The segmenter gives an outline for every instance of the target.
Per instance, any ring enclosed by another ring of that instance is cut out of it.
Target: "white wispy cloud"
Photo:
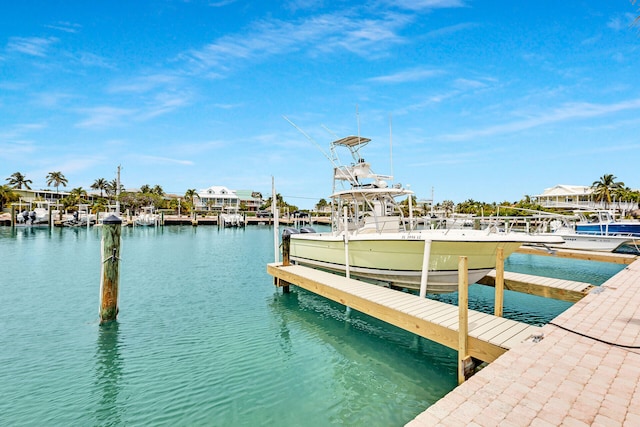
[[[457,8],[466,6],[465,1],[461,0],[391,0],[386,2],[387,4],[394,7],[405,9],[418,11],[445,8]]]
[[[418,81],[430,78],[444,74],[444,71],[440,70],[426,69],[412,69],[408,70],[400,71],[396,73],[388,75],[375,77],[368,79],[366,81],[377,83],[401,83]]]
[[[11,126],[7,129],[0,132],[0,139],[12,139],[20,137],[30,132],[42,129],[46,127],[44,123],[27,123],[23,124],[18,124]]]
[[[143,112],[142,110],[137,118],[139,120],[146,120],[165,114],[169,113],[179,108],[188,104],[189,97],[183,95],[167,94],[162,93],[157,95],[151,104]]]
[[[79,24],[77,24],[63,21],[59,21],[59,22],[52,24],[45,25],[45,27],[61,31],[68,33],[76,33],[83,27]]]
[[[628,30],[632,25],[636,18],[633,14],[629,13],[626,14],[612,17],[607,23],[607,27],[615,31],[619,31]]]
[[[640,99],[635,99],[612,104],[574,103],[565,104],[561,107],[554,110],[547,114],[542,114],[517,121],[488,127],[481,129],[477,129],[455,134],[441,135],[439,139],[454,141],[468,140],[473,138],[490,136],[517,132],[549,124],[571,120],[598,117],[627,110],[640,109]]]
[[[372,19],[359,18],[340,13],[320,15],[296,22],[287,22],[275,20],[257,22],[247,36],[241,35],[226,36],[201,48],[188,51],[180,55],[179,59],[191,64],[195,71],[203,73],[213,69],[225,72],[240,61],[249,61],[294,51],[322,52],[347,51],[370,57],[384,51],[393,45],[404,42],[403,38],[397,34],[397,30],[407,24],[410,18],[399,14],[387,14],[383,17]]]
[[[157,164],[173,164],[184,165],[189,166],[194,164],[194,162],[189,160],[175,159],[174,158],[162,157],[146,155],[136,155],[133,156],[146,163]]]
[[[79,113],[86,115],[87,118],[77,123],[75,126],[81,128],[105,128],[123,124],[123,121],[126,117],[131,116],[137,113],[137,111],[133,109],[118,108],[114,107],[103,106],[101,107],[88,108],[79,110]]]
[[[109,86],[108,91],[111,93],[124,93],[128,92],[135,93],[143,93],[165,86],[178,84],[181,79],[177,76],[173,74],[163,73],[157,73],[128,79],[125,81],[120,81]]]
[[[54,43],[58,42],[58,38],[52,37],[45,38],[39,37],[11,37],[7,45],[7,51],[23,53],[28,55],[40,57],[45,57],[48,49]]]

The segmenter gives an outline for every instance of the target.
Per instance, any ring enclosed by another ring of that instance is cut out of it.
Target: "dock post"
[[[99,311],[101,324],[116,319],[118,312],[118,299],[120,248],[120,240],[122,220],[115,215],[111,215],[103,220],[103,233],[101,243],[102,254],[100,292],[100,309]]]
[[[282,266],[290,266],[290,234],[286,229],[282,234],[282,253],[283,261]],[[282,285],[283,293],[289,293],[290,289],[289,284],[283,281],[280,283],[285,283]]]
[[[344,206],[343,210],[344,236],[344,241],[345,263],[345,274],[346,278],[350,278],[349,254],[348,241],[348,210],[346,206]]]
[[[468,260],[466,256],[460,256],[458,268],[458,305],[459,309],[458,340],[458,384],[462,384],[470,376],[473,369],[473,362],[468,350]]]
[[[15,227],[16,217],[15,207],[12,203],[11,208],[11,219],[10,223],[12,228]]]
[[[419,294],[420,298],[425,298],[426,294],[428,279],[428,273],[430,256],[431,244],[431,240],[425,240],[423,256],[422,272],[421,273],[420,289]]]
[[[494,308],[495,312],[495,316],[502,317],[503,313],[504,289],[504,252],[503,248],[498,248],[496,256],[496,266],[495,289],[495,306]]]
[[[53,227],[53,222],[52,213],[51,204],[48,204],[48,225],[49,229],[52,229]]]

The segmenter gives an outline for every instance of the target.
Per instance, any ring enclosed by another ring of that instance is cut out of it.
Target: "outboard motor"
[[[303,227],[300,229],[300,233],[304,233],[302,234],[309,233],[316,233],[315,229],[311,227]]]
[[[298,234],[301,232],[296,229],[291,227],[287,227],[283,229],[282,234],[284,236],[289,236],[293,234]]]

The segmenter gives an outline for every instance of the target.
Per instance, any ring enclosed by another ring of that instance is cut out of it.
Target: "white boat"
[[[31,210],[24,210],[16,214],[16,220],[15,224],[18,226],[36,226],[49,225],[49,213],[48,209],[40,207],[36,207]]]
[[[605,210],[596,210],[592,211],[576,211],[577,214],[581,216],[581,220],[577,222],[575,228],[577,233],[582,234],[588,234],[602,236],[611,236],[611,235],[640,237],[640,221],[634,220],[616,220],[614,215],[611,211]]]
[[[550,247],[557,247],[565,249],[606,252],[613,252],[622,246],[628,246],[637,248],[640,244],[640,238],[627,235],[605,235],[582,233],[576,231],[576,221],[583,220],[583,216],[577,214],[573,216],[534,210],[509,207],[515,209],[526,211],[532,215],[527,216],[513,217],[490,217],[490,227],[496,227],[510,231],[514,231],[515,223],[519,223],[536,224],[533,228],[528,226],[523,232],[541,235],[553,235],[562,237],[565,242],[560,244],[554,243],[546,244]]]
[[[300,233],[290,232],[290,260],[295,263],[337,272],[376,283],[395,287],[420,290],[420,294],[451,292],[458,290],[458,265],[460,256],[467,256],[469,283],[474,283],[495,268],[498,248],[502,248],[505,259],[525,242],[546,243],[562,243],[562,238],[558,236],[535,236],[522,233],[506,233],[493,230],[449,229],[415,230],[410,196],[414,193],[398,184],[390,186],[387,181],[394,177],[375,174],[368,163],[360,155],[359,150],[371,140],[357,136],[350,136],[331,142],[331,160],[334,165],[333,177],[334,187],[331,197],[332,213],[332,231],[317,233],[308,228],[303,228]],[[348,166],[338,164],[337,148],[349,150],[354,162]],[[408,215],[404,213],[397,199],[408,198],[406,208]]]
[[[640,244],[640,237],[634,237],[633,235],[617,234],[608,234],[586,233],[578,232],[576,227],[564,219],[555,219],[550,222],[551,233],[555,235],[560,235],[566,242],[560,247],[568,249],[607,252],[613,252],[622,246],[631,246],[637,249]],[[557,246],[552,244],[549,246]]]
[[[223,227],[245,227],[245,217],[241,214],[236,211],[238,210],[230,209],[225,213],[221,213],[219,217],[220,223]]]
[[[143,207],[141,212],[135,217],[133,221],[135,226],[157,226],[159,222],[159,217],[154,211],[153,205],[148,207]]]

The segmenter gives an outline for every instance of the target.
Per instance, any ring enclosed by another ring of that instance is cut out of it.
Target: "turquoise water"
[[[266,263],[273,261],[273,231],[270,227],[252,226],[242,229],[176,227],[123,229],[118,322],[100,326],[98,322],[101,229],[77,228],[36,229],[0,227],[0,258],[3,262],[0,285],[0,425],[185,425],[248,425],[308,426],[345,425],[389,426],[405,424],[456,386],[456,352],[353,311],[348,319],[344,307],[297,288],[283,295],[266,273]],[[509,258],[506,269],[572,279],[579,273],[600,284],[623,267],[520,255]],[[505,315],[536,324],[546,323],[570,304],[506,292]],[[470,291],[471,308],[492,311],[492,289],[473,284]],[[456,294],[439,296],[441,300],[455,301]]]

